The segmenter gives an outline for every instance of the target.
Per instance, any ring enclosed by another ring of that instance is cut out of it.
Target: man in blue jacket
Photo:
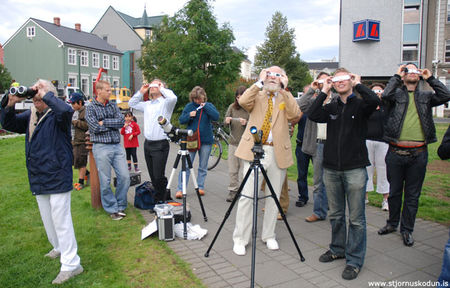
[[[83,272],[83,268],[80,264],[80,258],[77,254],[77,244],[74,232],[71,214],[72,166],[71,121],[73,111],[71,107],[55,96],[56,90],[48,80],[40,80],[31,88],[38,92],[33,98],[34,106],[29,110],[20,114],[16,114],[14,105],[24,99],[10,94],[7,103],[2,101],[2,109],[0,113],[1,125],[7,130],[19,133],[26,133],[25,145],[26,163],[31,192],[36,198],[48,239],[54,248],[44,256],[55,259],[60,257],[61,267],[60,272],[57,277],[53,280],[52,284],[60,284]]]

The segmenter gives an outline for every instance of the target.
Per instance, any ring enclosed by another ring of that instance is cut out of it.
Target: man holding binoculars
[[[60,257],[61,266],[59,275],[53,280],[52,284],[60,284],[83,272],[83,268],[80,264],[80,258],[77,254],[77,244],[74,232],[71,214],[71,197],[73,173],[72,168],[71,121],[73,111],[71,107],[55,96],[56,90],[49,80],[39,80],[33,87],[22,90],[27,92],[7,95],[2,101],[2,108],[0,112],[0,121],[4,129],[19,133],[26,133],[25,142],[26,162],[31,193],[36,196],[36,198],[43,223],[50,243],[54,248],[44,256],[54,259]],[[15,113],[15,104],[23,100],[23,94],[33,99],[34,107],[20,114]]]

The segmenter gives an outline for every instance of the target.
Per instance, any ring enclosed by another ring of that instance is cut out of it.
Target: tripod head
[[[172,142],[177,142],[181,139],[185,141],[187,136],[191,136],[193,135],[193,131],[189,129],[181,129],[174,126],[167,119],[162,116],[159,116],[157,120],[161,127]]]
[[[252,126],[251,128],[250,126],[250,132],[253,136],[254,140],[254,147],[253,145],[252,151],[254,155],[254,160],[260,161],[259,160],[264,158],[264,151],[262,147],[262,141],[263,131],[256,128],[256,126]]]

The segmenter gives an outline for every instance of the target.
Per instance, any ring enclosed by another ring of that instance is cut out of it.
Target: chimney
[[[54,17],[53,21],[54,19],[54,23],[56,26],[60,26],[60,18],[58,17]]]
[[[81,24],[80,23],[76,23],[75,26],[75,30],[79,32],[81,32]]]

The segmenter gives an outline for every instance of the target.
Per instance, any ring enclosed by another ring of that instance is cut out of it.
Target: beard
[[[268,91],[271,92],[277,92],[281,89],[281,85],[278,83],[264,83],[264,84],[263,88]]]

